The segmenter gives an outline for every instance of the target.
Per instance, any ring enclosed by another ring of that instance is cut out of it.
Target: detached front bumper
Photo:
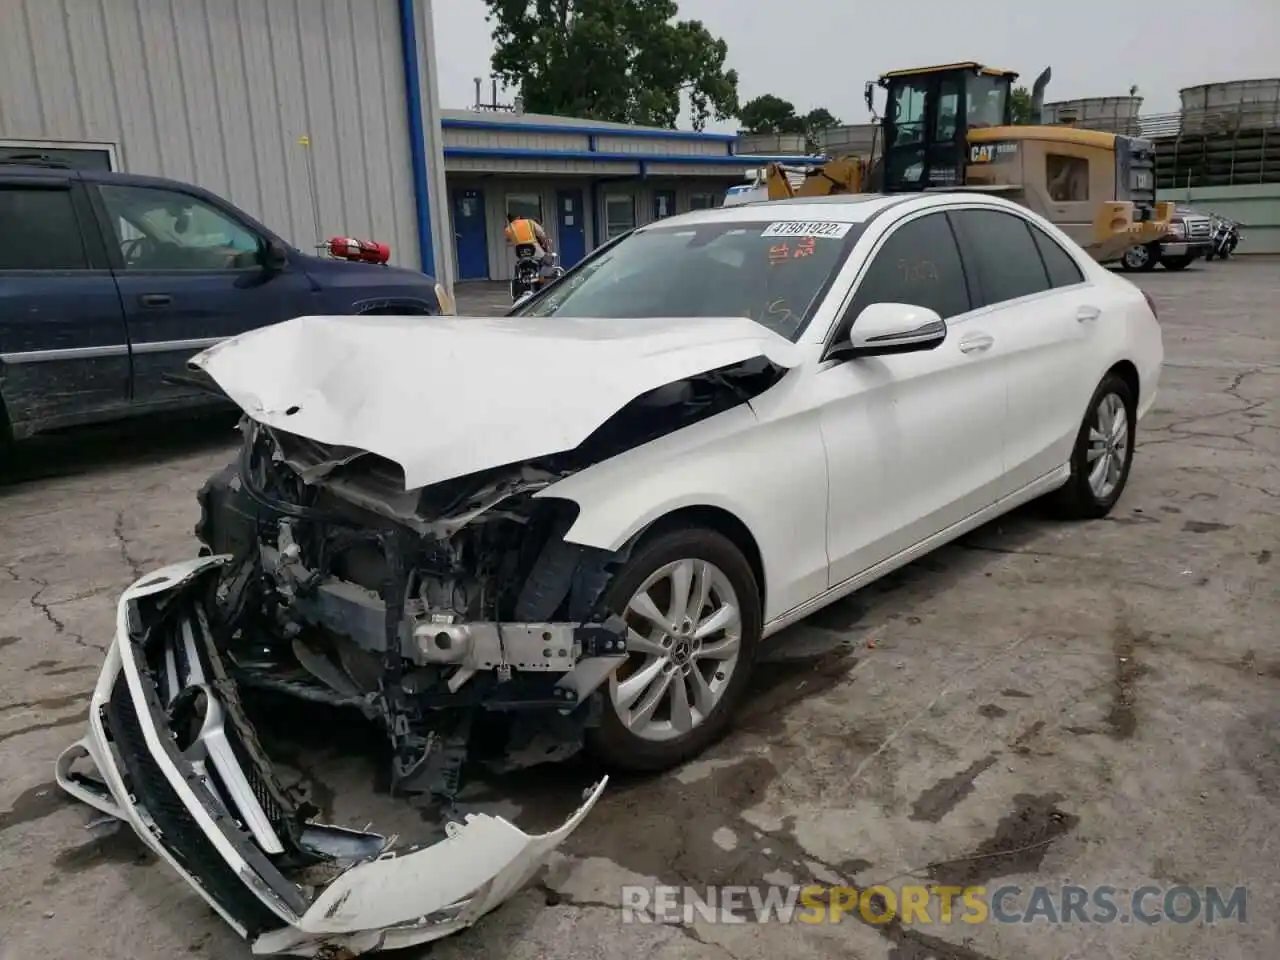
[[[530,837],[502,818],[468,814],[465,823],[448,823],[444,840],[429,846],[395,850],[383,836],[310,822],[279,786],[242,713],[209,634],[200,604],[225,557],[207,557],[167,567],[140,579],[125,591],[118,604],[116,634],[92,698],[87,735],[58,757],[55,777],[65,792],[130,825],[145,844],[184,878],[261,955],[329,956],[340,950],[349,955],[410,946],[445,937],[471,925],[516,893],[585,817],[603,792],[607,777],[588,791],[583,804],[557,831]],[[72,770],[85,757],[95,766],[97,779]]]

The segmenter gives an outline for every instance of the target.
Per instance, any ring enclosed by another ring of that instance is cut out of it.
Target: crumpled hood
[[[304,316],[228,339],[192,358],[191,365],[206,372],[232,400],[256,421],[320,442],[363,449],[401,465],[410,490],[484,469],[573,449],[622,406],[643,393],[672,382],[762,355],[785,368],[799,363],[799,349],[785,338],[746,318],[690,318],[600,319],[348,316]]]

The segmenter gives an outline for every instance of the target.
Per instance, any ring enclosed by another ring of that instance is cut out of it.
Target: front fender
[[[714,507],[730,513],[748,529],[759,548],[768,590],[765,600],[765,619],[769,620],[826,589],[827,564],[826,543],[827,485],[824,450],[816,418],[798,417],[762,424],[748,404],[741,405],[580,471],[540,491],[536,496],[573,501],[579,508],[577,518],[563,538],[569,542],[614,552],[665,515],[687,507]]]

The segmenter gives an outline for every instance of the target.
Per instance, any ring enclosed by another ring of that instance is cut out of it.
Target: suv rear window
[[[794,341],[802,331],[862,230],[862,224],[800,221],[720,221],[642,228],[596,255],[514,315],[583,318],[711,317],[745,316]]]
[[[89,265],[69,189],[0,185],[0,234],[8,238],[8,242],[0,245],[0,271],[58,271],[87,269]]]

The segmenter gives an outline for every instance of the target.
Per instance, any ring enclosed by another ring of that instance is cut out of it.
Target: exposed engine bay
[[[386,726],[393,748],[392,791],[427,796],[447,807],[457,793],[477,720],[488,723],[489,766],[507,770],[568,757],[582,747],[584,728],[599,719],[601,686],[626,658],[626,624],[601,608],[611,572],[623,558],[562,540],[574,517],[574,504],[531,495],[586,466],[739,404],[776,380],[780,370],[763,358],[660,388],[634,400],[573,451],[407,491],[397,465],[365,451],[326,445],[244,418],[241,456],[202,487],[197,535],[208,553],[232,558],[208,607],[211,624],[238,683],[361,711]]]

